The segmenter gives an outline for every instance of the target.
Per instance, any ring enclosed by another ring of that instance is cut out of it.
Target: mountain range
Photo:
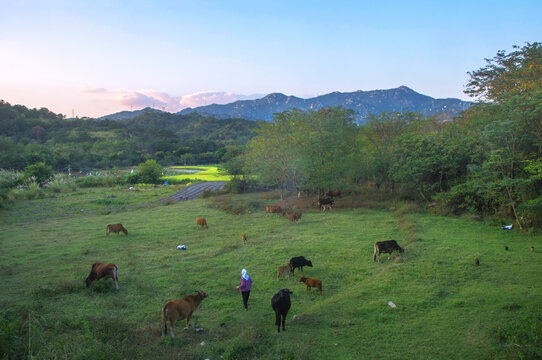
[[[335,92],[311,98],[305,99],[293,96],[288,96],[281,93],[273,93],[259,99],[251,100],[242,100],[227,104],[214,104],[193,108],[186,108],[177,113],[182,115],[194,113],[222,118],[239,118],[251,120],[273,121],[273,114],[296,108],[302,110],[317,110],[323,108],[340,106],[354,111],[356,123],[363,124],[371,113],[377,115],[382,112],[398,112],[415,111],[427,116],[436,115],[443,120],[450,120],[461,111],[471,106],[472,102],[463,101],[455,98],[437,99],[419,93],[405,86],[391,89],[381,90],[346,92]],[[142,110],[138,113],[126,111],[102,117],[101,119],[125,119],[139,115]],[[153,111],[160,111],[153,109],[147,109]]]

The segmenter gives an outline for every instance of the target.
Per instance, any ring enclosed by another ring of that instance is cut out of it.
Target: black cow
[[[303,266],[307,266],[311,267],[313,266],[311,261],[306,259],[302,256],[297,256],[299,257],[294,257],[290,259],[290,264],[289,262],[291,272],[293,276],[295,268],[300,268],[302,272],[303,270]]]
[[[395,240],[385,240],[387,241],[377,242],[375,243],[374,248],[373,261],[377,261],[376,260],[378,256],[378,261],[379,263],[379,258],[381,253],[386,253],[390,254],[394,251],[398,251],[402,253],[405,250],[399,246]],[[389,260],[389,256],[388,254],[388,258]]]
[[[275,324],[277,327],[278,332],[280,332],[281,317],[282,315],[282,327],[285,332],[285,320],[288,312],[291,306],[290,296],[293,292],[286,288],[282,289],[272,297],[271,304],[272,308],[275,312],[276,320]]]
[[[325,205],[329,204],[332,205],[334,204],[334,200],[332,198],[326,197],[328,198],[323,198],[318,200],[318,207],[320,208],[323,206],[321,205]]]

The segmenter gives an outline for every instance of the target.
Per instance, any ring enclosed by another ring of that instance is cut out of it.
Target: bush
[[[126,183],[134,185],[140,183],[140,178],[138,174],[131,174],[126,177]]]
[[[47,191],[49,191],[53,193],[61,193],[66,192],[75,191],[77,187],[76,186],[74,182],[58,177],[59,178],[56,178],[52,181],[47,184]]]
[[[13,189],[9,192],[8,197],[11,200],[19,200],[23,199],[28,200],[36,199],[41,197],[45,194],[42,189],[37,182],[33,181],[24,186],[19,187],[21,188]]]
[[[28,166],[24,168],[24,173],[27,179],[33,178],[41,185],[50,179],[53,175],[52,167],[47,165],[43,162],[39,162]]]
[[[14,188],[23,184],[25,179],[25,175],[21,172],[9,171],[0,169],[0,208],[3,208],[9,205],[10,200],[9,198],[10,190]]]
[[[139,164],[137,168],[137,173],[139,177],[141,182],[151,184],[159,184],[161,181],[161,177],[163,173],[163,169],[161,165],[160,165],[154,160],[148,160],[143,163]]]

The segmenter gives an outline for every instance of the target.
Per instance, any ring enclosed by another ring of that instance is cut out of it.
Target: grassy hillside
[[[86,207],[89,197],[109,199],[104,191],[38,200],[47,217],[30,210],[36,201],[28,201],[0,214],[0,310],[0,347],[12,357],[100,359],[255,359],[498,359],[537,358],[541,355],[542,235],[522,235],[483,223],[414,213],[404,204],[391,210],[346,209],[323,213],[306,209],[301,222],[293,226],[281,217],[266,217],[263,210],[243,215],[231,215],[208,206],[206,200],[187,201],[165,206],[147,202],[150,196],[143,196],[146,206],[136,206],[137,198],[120,197],[130,205],[102,212]],[[204,332],[183,331],[184,321],[176,324],[177,339],[160,339],[160,309],[167,300],[180,298],[201,288],[209,294],[196,313],[195,323],[204,328]],[[305,268],[305,275],[323,280],[323,297],[313,291],[307,295],[298,275],[287,280],[276,281],[276,267],[287,263],[290,257],[302,255],[313,261],[314,268]],[[285,333],[277,334],[270,302],[272,295],[285,286],[294,292]],[[100,281],[88,289],[83,284],[93,262],[115,262],[119,267],[119,290],[116,294],[111,280]],[[406,250],[402,255],[382,256],[382,263],[371,262],[374,241],[396,239]],[[247,313],[243,309],[241,295],[236,291],[242,267],[255,279]],[[122,222],[130,234],[105,236],[106,224]],[[261,204],[276,202],[266,194],[245,196],[244,201]],[[196,215],[206,217],[210,229],[202,231],[195,224]],[[248,233],[248,245],[241,245],[242,233]],[[180,244],[186,245],[186,252],[175,249]],[[473,265],[476,257],[480,258],[480,267]],[[394,309],[387,305],[389,300],[398,306]]]

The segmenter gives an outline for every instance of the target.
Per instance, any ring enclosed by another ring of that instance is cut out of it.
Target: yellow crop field
[[[187,179],[193,181],[230,181],[232,177],[231,175],[227,175],[221,174],[218,167],[214,166],[191,166],[187,167],[181,166],[173,166],[168,168],[168,169],[176,171],[181,171],[185,170],[192,171],[199,171],[199,172],[183,174],[175,175],[168,175],[163,177],[162,180],[175,181],[181,181]]]

